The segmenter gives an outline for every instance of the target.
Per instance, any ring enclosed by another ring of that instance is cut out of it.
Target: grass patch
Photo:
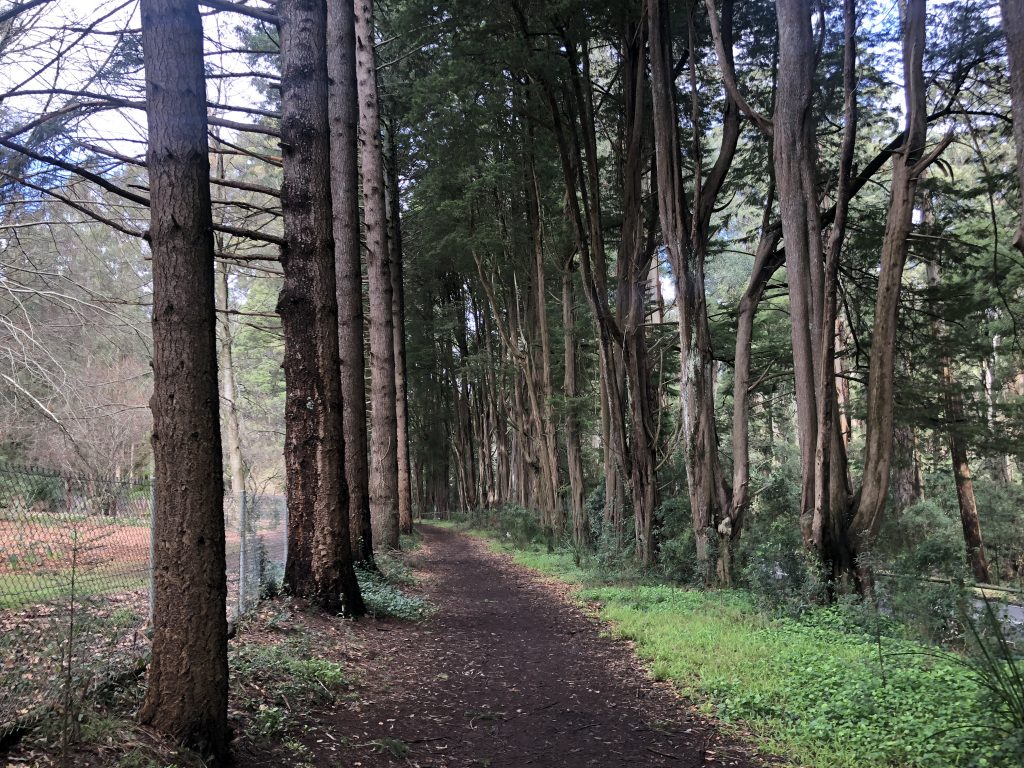
[[[65,601],[71,598],[70,573],[69,569],[55,573],[6,573],[0,576],[0,610],[14,610],[28,605]],[[101,570],[94,572],[82,569],[75,575],[75,599],[136,590],[148,586],[148,576],[144,573],[105,572]]]
[[[467,531],[488,537],[492,550],[510,553],[517,563],[582,588],[579,598],[600,603],[600,616],[613,624],[615,634],[631,639],[656,678],[670,681],[722,721],[744,725],[762,740],[766,750],[813,768],[860,768],[898,766],[908,768],[1016,765],[1011,759],[1001,761],[993,714],[976,679],[953,659],[938,657],[925,646],[898,638],[866,635],[841,607],[821,608],[799,619],[777,619],[760,612],[751,596],[741,592],[695,592],[664,584],[608,585],[609,576],[597,569],[577,566],[571,553],[535,547],[519,550],[494,531]]]
[[[301,702],[333,703],[338,692],[346,682],[342,667],[334,662],[312,655],[309,638],[295,635],[273,644],[244,643],[230,649],[229,663],[239,696],[258,702],[257,719],[269,722],[275,719],[273,711],[279,707],[290,708]]]
[[[986,726],[990,715],[980,707],[978,684],[952,662],[924,654],[921,647],[908,642],[859,636],[831,625],[842,620],[835,609],[823,609],[802,620],[771,620],[757,612],[749,598],[741,593],[698,593],[664,586],[587,589],[580,597],[601,602],[601,617],[614,623],[616,633],[636,641],[639,655],[646,660],[656,678],[670,680],[687,694],[705,702],[708,709],[725,721],[745,723],[778,751],[806,765],[839,768],[862,768],[866,765],[932,768],[993,764],[997,749]]]

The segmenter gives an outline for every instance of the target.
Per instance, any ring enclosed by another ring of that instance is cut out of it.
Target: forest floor
[[[701,714],[667,683],[652,680],[639,662],[629,641],[613,638],[594,612],[574,598],[572,588],[514,563],[510,556],[490,551],[485,541],[442,528],[422,525],[420,546],[401,557],[416,579],[400,593],[388,585],[377,597],[407,606],[430,605],[419,622],[377,617],[353,622],[323,615],[287,598],[270,599],[243,621],[230,645],[232,752],[237,768],[384,768],[477,768],[669,766],[680,768],[727,766],[750,768],[767,764],[751,743]],[[70,721],[56,722],[32,732],[0,757],[0,765],[154,768],[202,766],[199,757],[182,752],[133,721],[144,689],[142,676],[134,676],[86,704],[71,718],[69,748],[59,746]]]
[[[761,766],[752,749],[725,735],[664,683],[650,680],[626,641],[609,638],[602,623],[572,601],[569,588],[514,564],[509,557],[492,553],[482,541],[436,527],[422,526],[423,544],[405,560],[416,572],[418,587],[435,611],[422,623],[363,621],[352,626],[346,672],[358,680],[353,699],[319,716],[321,726],[298,738],[306,746],[304,760],[308,765],[371,768],[400,765],[438,768],[552,766],[563,768],[633,766]],[[281,764],[277,755],[263,755],[241,747],[236,753],[238,764],[247,768]]]

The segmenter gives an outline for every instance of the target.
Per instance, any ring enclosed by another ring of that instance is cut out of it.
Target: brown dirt
[[[126,572],[146,567],[149,556],[149,528],[139,526],[122,526],[99,520],[86,520],[72,524],[56,517],[53,523],[27,522],[0,520],[0,576],[7,573],[60,573],[70,567],[73,548],[78,548],[78,563],[82,568],[115,565]]]
[[[724,735],[667,685],[650,680],[625,641],[608,638],[604,624],[567,599],[569,590],[512,563],[509,558],[490,553],[482,542],[446,530],[423,526],[424,546],[408,558],[422,580],[422,590],[438,611],[422,624],[363,621],[353,626],[342,653],[356,678],[356,697],[318,718],[321,726],[302,740],[313,753],[308,759],[317,765],[368,768],[398,765],[439,768],[548,766],[566,768],[589,766],[763,766],[751,749]],[[280,763],[238,747],[238,765],[253,768]]]
[[[572,589],[515,565],[509,557],[490,553],[484,542],[446,530],[422,525],[423,547],[404,558],[421,579],[417,590],[435,606],[435,615],[420,623],[368,619],[354,622],[327,616],[286,598],[266,602],[244,622],[231,646],[276,645],[291,637],[309,639],[308,654],[341,663],[350,684],[307,700],[277,701],[257,680],[234,679],[230,717],[237,736],[232,746],[235,768],[382,768],[401,765],[410,768],[581,768],[734,766],[752,768],[772,763],[698,713],[668,685],[649,679],[628,642],[608,637],[607,626],[572,600]],[[125,764],[168,764],[200,768],[202,761],[132,721],[142,694],[142,678],[125,679],[89,710],[86,722],[109,722],[106,730],[74,745],[66,761],[61,759],[58,722],[31,733],[6,754],[0,746],[0,765],[54,767],[62,764],[94,768]],[[265,707],[284,710],[284,730],[272,735],[253,727]]]

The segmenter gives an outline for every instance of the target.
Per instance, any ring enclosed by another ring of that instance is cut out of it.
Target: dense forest
[[[413,530],[414,519],[467,520],[572,556],[699,589],[739,588],[773,601],[818,605],[860,600],[906,608],[937,584],[1020,588],[1024,583],[1024,8],[1021,0],[691,0],[502,0],[379,0],[205,0],[16,0],[0,7],[0,459],[116,478],[153,473],[156,479],[155,627],[142,721],[217,759],[228,747],[223,503],[228,493],[285,493],[289,544],[283,590],[331,612],[355,617],[366,611],[355,574]],[[948,619],[933,612],[921,633],[940,641]]]

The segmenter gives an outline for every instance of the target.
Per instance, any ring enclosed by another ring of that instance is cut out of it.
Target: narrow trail
[[[443,768],[545,766],[572,768],[579,766],[753,766],[762,764],[734,740],[722,736],[666,685],[652,681],[636,660],[628,643],[605,636],[603,625],[566,600],[566,590],[489,551],[483,542],[451,531],[423,525],[424,546],[408,559],[422,581],[423,591],[438,609],[432,618],[418,625],[391,623],[360,631],[369,661],[359,673],[360,700],[332,715],[331,730],[345,739],[345,744],[312,744],[320,765],[369,767],[399,765]]]

